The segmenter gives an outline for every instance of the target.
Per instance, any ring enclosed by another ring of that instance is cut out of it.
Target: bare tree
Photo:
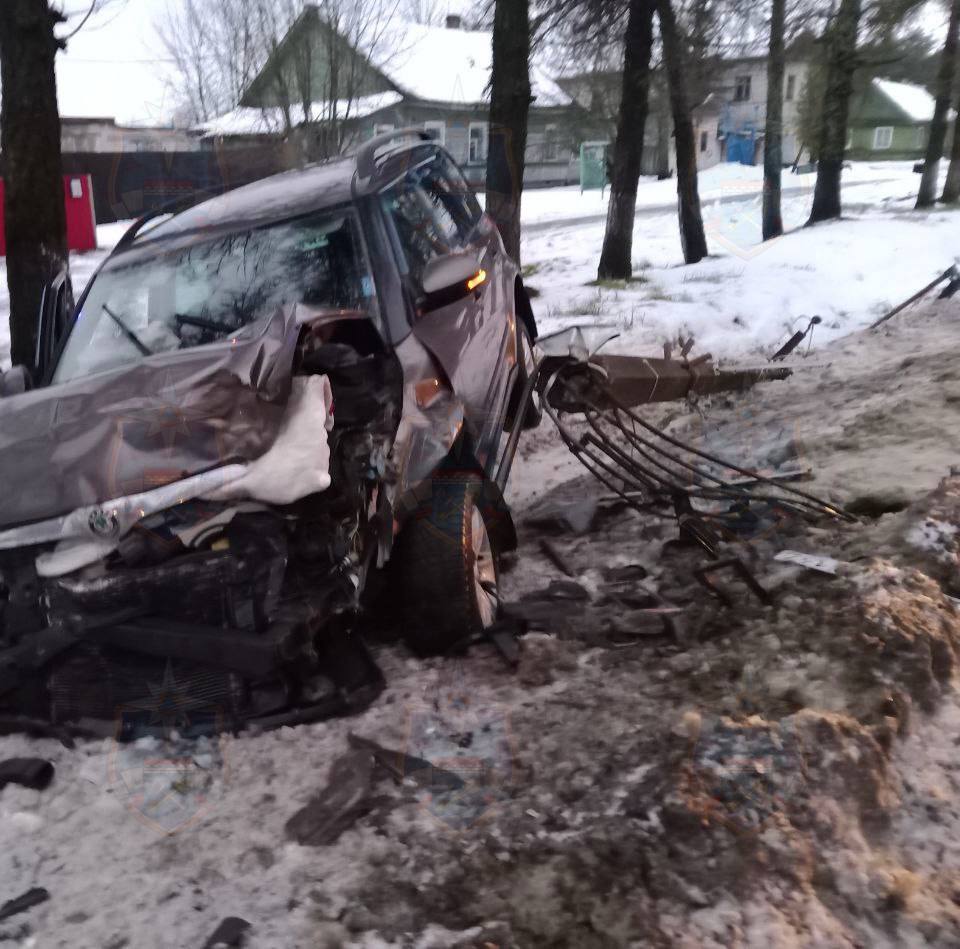
[[[958,39],[960,31],[960,0],[952,0],[947,32],[942,52],[937,78],[934,113],[931,121],[923,171],[916,204],[917,208],[931,207],[935,202],[938,173],[946,139],[949,108],[956,66]]]
[[[786,65],[785,36],[786,0],[772,0],[767,71],[767,95],[764,149],[764,181],[762,219],[762,236],[765,241],[783,234],[781,206],[781,178],[783,159],[783,111],[784,77]]]
[[[529,74],[530,46],[530,28],[528,0],[496,0],[494,17],[489,124],[489,137],[486,170],[486,210],[497,224],[507,252],[516,262],[520,263],[520,215],[531,88]]]
[[[677,171],[678,211],[681,242],[685,263],[695,263],[707,256],[708,252],[702,218],[698,188],[696,143],[686,86],[684,54],[674,12],[670,0],[656,0],[665,65],[667,74],[674,129]]]
[[[297,0],[186,0],[181,6],[169,8],[159,27],[162,40],[176,67],[175,85],[194,123],[205,122],[236,107],[256,84],[263,126],[289,135],[296,129],[308,158],[324,157],[339,152],[344,147],[347,125],[355,113],[356,101],[369,86],[373,65],[383,66],[402,47],[403,33],[396,16],[399,0],[326,0],[305,7]]]
[[[0,79],[3,91],[0,112],[0,142],[5,162],[5,218],[7,281],[10,300],[11,357],[13,364],[33,365],[35,352],[36,324],[44,286],[57,272],[68,267],[59,119],[55,73],[55,56],[64,43],[55,36],[55,27],[66,19],[45,0],[5,0],[0,5]]]
[[[632,240],[638,183],[641,172],[645,131],[648,113],[650,78],[650,64],[653,42],[653,17],[656,0],[631,0],[627,21],[622,86],[613,154],[611,192],[608,205],[605,233],[598,270],[598,279],[629,279],[632,274]]]

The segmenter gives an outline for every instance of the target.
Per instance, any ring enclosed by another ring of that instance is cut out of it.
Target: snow
[[[913,122],[929,122],[933,118],[935,102],[934,98],[925,88],[912,84],[877,78],[872,79],[875,88],[885,96]]]
[[[201,131],[207,136],[271,134],[283,129],[285,120],[281,108],[269,108],[263,109],[240,106],[225,114],[194,127],[196,131]],[[401,101],[402,96],[395,92],[385,92],[356,98],[352,100],[337,100],[336,113],[339,117],[361,118]],[[322,101],[312,103],[311,113],[314,117],[333,114],[331,103]],[[292,123],[296,125],[304,122],[304,111],[301,103],[293,103],[290,109]]]
[[[534,304],[541,333],[549,333],[572,323],[602,326],[619,335],[612,345],[612,351],[656,353],[679,332],[696,337],[697,351],[728,359],[763,359],[817,314],[824,321],[814,330],[813,347],[865,326],[941,273],[960,256],[960,216],[952,210],[912,211],[917,180],[903,164],[856,166],[842,188],[847,218],[805,229],[812,199],[813,176],[793,187],[787,177],[782,210],[787,234],[764,244],[760,234],[762,186],[754,169],[738,180],[726,166],[703,174],[701,197],[710,256],[696,265],[683,266],[675,211],[655,206],[664,183],[642,185],[633,243],[634,283],[594,286],[604,226],[603,217],[566,218],[552,226],[535,224],[524,232],[522,251],[526,284],[539,292]],[[533,192],[523,196],[534,218],[542,211],[537,202],[550,200]],[[577,195],[564,188],[567,206],[577,203]]]
[[[395,50],[381,60],[380,69],[401,89],[416,99],[449,103],[479,104],[488,101],[492,50],[492,32],[436,27],[410,23],[399,29]],[[566,105],[572,101],[549,76],[542,64],[534,61],[531,70],[532,93],[538,106]]]

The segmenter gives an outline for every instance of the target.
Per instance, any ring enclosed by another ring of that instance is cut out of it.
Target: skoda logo
[[[119,529],[119,520],[114,512],[105,510],[101,508],[97,508],[90,514],[88,522],[91,532],[98,537],[103,538],[110,538],[116,535]]]

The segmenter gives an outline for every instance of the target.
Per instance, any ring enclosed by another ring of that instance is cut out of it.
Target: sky
[[[121,124],[165,124],[171,121],[175,103],[166,83],[172,69],[156,28],[168,7],[175,9],[184,0],[97,0],[98,9],[69,42],[66,51],[57,55],[57,76],[60,111],[63,116],[94,116],[113,117]],[[63,36],[74,28],[89,8],[91,0],[61,0],[70,21],[59,31]],[[945,14],[940,3],[931,3],[921,22],[932,32],[939,34],[945,29]]]
[[[170,121],[174,103],[165,85],[171,69],[155,26],[169,4],[177,4],[176,0],[98,0],[98,9],[68,43],[65,51],[58,54],[56,62],[58,96],[61,116],[114,116],[120,124],[162,124]],[[65,0],[64,8],[69,20],[57,33],[66,35],[75,28],[90,6],[90,0]]]

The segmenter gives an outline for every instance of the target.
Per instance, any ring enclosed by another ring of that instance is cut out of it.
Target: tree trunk
[[[708,255],[701,213],[698,186],[696,142],[685,82],[683,54],[671,0],[657,0],[657,4],[674,128],[676,156],[679,226],[684,259],[687,264],[695,263]]]
[[[941,199],[944,203],[956,203],[960,198],[960,130],[960,97],[957,101],[958,116],[955,120],[951,156],[945,184]]]
[[[916,204],[917,208],[932,207],[935,202],[939,167],[946,139],[948,116],[954,76],[956,67],[956,56],[960,26],[960,0],[952,0],[948,28],[937,75],[935,105],[925,157],[925,161]]]
[[[845,151],[850,100],[853,87],[853,75],[857,65],[856,57],[858,32],[861,14],[861,0],[842,0],[834,22],[829,26],[827,76],[824,97],[817,175],[812,209],[808,224],[841,217],[841,177]]]
[[[531,99],[529,72],[530,41],[528,0],[496,0],[492,46],[492,61],[488,148],[486,171],[486,209],[497,225],[507,253],[520,265],[520,216],[529,106]]]
[[[648,111],[653,24],[654,0],[631,0],[626,33],[622,89],[614,147],[612,180],[603,245],[598,270],[598,279],[629,279],[632,274],[632,242],[638,182],[641,173],[645,131]]]
[[[781,206],[781,179],[783,160],[783,108],[784,78],[786,61],[784,36],[786,0],[772,0],[767,75],[767,98],[764,155],[764,181],[762,219],[762,236],[765,241],[782,235],[783,229]]]
[[[60,46],[53,29],[64,18],[48,6],[46,0],[4,0],[0,5],[0,79],[3,91],[0,112],[0,142],[5,162],[5,215],[7,280],[10,302],[11,363],[32,366],[35,355],[36,326],[42,292],[47,282],[68,264],[60,133],[54,62]]]

